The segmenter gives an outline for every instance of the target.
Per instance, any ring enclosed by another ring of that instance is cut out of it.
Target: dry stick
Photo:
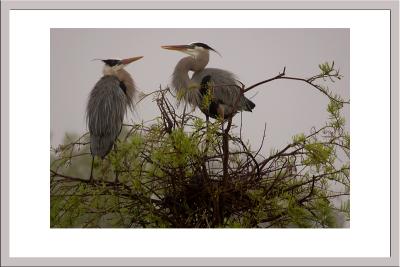
[[[225,186],[228,178],[228,171],[229,151],[229,132],[231,128],[232,124],[233,115],[234,115],[236,110],[238,107],[240,100],[244,95],[245,89],[244,91],[244,86],[242,83],[242,87],[240,89],[240,93],[237,97],[235,102],[233,106],[233,111],[228,120],[228,124],[224,132],[223,133],[223,183]]]
[[[67,176],[56,172],[52,170],[50,170],[51,174],[51,176],[55,177],[55,176],[66,179],[66,180],[73,181],[78,181],[86,183],[91,183],[90,180],[78,177]]]
[[[238,95],[236,100],[233,106],[233,113],[229,116],[227,128],[223,131],[223,159],[223,181],[224,187],[227,183],[228,177],[228,171],[229,151],[229,132],[231,128],[232,124],[232,119],[235,112],[238,106],[241,97],[243,96],[244,92],[244,85],[243,87],[242,85],[240,94]]]
[[[264,123],[264,127],[262,140],[260,146],[255,155],[256,158],[259,154],[264,144],[265,136],[266,138],[266,125],[268,124]]]
[[[138,104],[144,99],[153,94],[160,93],[158,92],[168,91],[169,89],[170,88],[161,89],[161,85],[160,84],[160,89],[153,91],[147,94],[145,94],[135,103]]]
[[[313,77],[309,79],[298,78],[294,77],[286,77],[285,75],[286,67],[284,67],[283,72],[278,74],[274,77],[257,83],[243,90],[246,92],[259,86],[266,83],[270,82],[274,80],[282,79],[293,80],[302,81],[312,86],[327,96],[329,99],[342,104],[350,104],[350,102],[348,101],[342,101],[337,99],[333,97],[327,92],[320,87],[320,86],[313,83],[313,81],[320,77]],[[326,77],[333,77],[337,76],[337,74],[333,74]],[[323,75],[325,76],[321,76],[321,78],[327,76]]]
[[[176,119],[176,117],[178,117],[175,111],[175,110],[172,105],[168,99],[167,97],[166,99],[164,92],[163,94],[163,98],[162,98],[164,103],[165,103],[166,108],[171,116],[174,122],[174,125],[179,126],[179,124]]]
[[[223,137],[223,184],[225,185],[227,184],[228,176],[228,169],[229,151],[229,133],[232,123],[232,117],[230,117],[228,121],[228,123],[227,127],[224,132]]]
[[[172,133],[173,126],[173,122],[172,121],[169,117],[164,107],[164,103],[162,99],[161,100],[157,100],[157,104],[161,113],[164,125],[168,134]]]
[[[315,175],[313,175],[311,188],[309,194],[305,196],[297,202],[302,203],[307,200],[307,198],[311,197],[313,195],[315,183],[316,180]]]
[[[88,179],[81,178],[79,177],[75,177],[64,175],[60,173],[58,173],[52,170],[50,170],[51,174],[51,176],[55,177],[59,177],[66,181],[73,181],[96,185],[99,184],[99,185],[104,184],[108,186],[114,186],[119,185],[125,188],[130,190],[130,188],[126,185],[122,183],[118,183],[106,181],[99,181],[93,180],[95,181],[91,181]]]
[[[238,96],[233,106],[233,113],[230,115],[228,120],[228,124],[226,128],[223,132],[223,142],[222,146],[223,154],[223,161],[222,159],[223,167],[223,188],[222,192],[225,192],[228,180],[228,174],[229,152],[229,133],[230,129],[231,129],[233,116],[238,106],[241,97],[243,96],[244,92],[244,86],[242,86],[241,91],[241,92]],[[224,214],[223,205],[223,198],[219,200],[219,204],[218,202],[219,210],[219,214],[220,218],[218,218],[218,222],[216,223],[220,224],[223,223],[223,212]]]
[[[272,81],[280,78],[284,76],[285,74],[286,67],[284,67],[283,72],[278,74],[278,75],[274,77],[257,83],[245,89],[244,88],[244,92],[246,92],[258,86]]]
[[[187,105],[187,102],[185,102],[184,109],[182,115],[182,120],[181,125],[182,127],[180,128],[184,129],[185,118]]]
[[[241,169],[243,169],[253,161],[254,165],[253,170],[249,173],[252,174],[254,173],[254,170],[257,170],[257,177],[258,175],[260,179],[261,178],[260,174],[261,170],[260,171],[259,165],[256,159],[257,154],[255,155],[252,154],[249,149],[240,137],[238,140],[236,137],[236,142],[240,144],[243,147],[244,151],[238,153],[243,153],[250,157],[250,160],[246,161],[242,166]],[[234,154],[236,153],[232,153],[230,154]],[[265,132],[264,133],[265,135]]]

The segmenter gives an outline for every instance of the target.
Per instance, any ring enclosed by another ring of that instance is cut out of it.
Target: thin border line
[[[166,9],[146,9],[142,8],[132,9],[84,9],[48,9],[44,8],[36,9],[21,9],[15,8],[17,9],[9,9],[12,10],[30,11],[33,10],[53,10],[51,11],[58,10],[65,10],[70,11],[75,10],[73,11],[81,10],[85,11],[90,10],[94,10],[96,11],[101,10],[122,11],[131,10],[129,11],[136,10],[156,10],[160,11],[171,10],[178,10],[176,11],[183,10],[187,10],[185,11],[192,10],[210,11],[215,10],[224,10],[228,11],[233,10],[255,10],[253,11],[262,10],[280,10],[284,11],[289,10],[295,11],[302,10],[308,10],[315,11],[320,10],[318,11],[327,10],[355,10],[359,11],[372,10],[380,11],[378,10],[387,10],[391,11],[391,9],[309,9],[311,8],[303,9],[241,9],[243,8],[237,9],[234,8],[230,9],[189,9],[185,8],[179,9],[180,8]]]
[[[234,10],[317,10],[356,10],[360,11],[367,10],[385,10],[385,11],[389,10],[389,14],[390,46],[390,62],[389,60],[390,68],[390,97],[389,101],[390,105],[389,104],[390,113],[389,111],[390,117],[390,152],[389,150],[390,156],[390,188],[391,188],[392,172],[392,166],[391,162],[392,158],[392,150],[391,146],[392,142],[392,134],[391,129],[392,131],[391,114],[391,96],[392,92],[391,61],[391,51],[392,53],[391,44],[391,34],[392,36],[391,25],[392,20],[391,17],[391,9],[45,9],[9,9],[12,10],[23,10],[27,11],[36,10],[47,10],[45,11],[64,10],[74,11],[81,10],[103,10],[124,11],[129,10],[127,11],[138,10],[157,10],[161,11],[168,10],[201,10],[205,11],[210,10],[227,10],[225,11]],[[390,195],[390,252],[390,259],[392,256],[392,235],[391,212],[392,202],[391,193],[390,189],[389,197]],[[355,258],[361,258],[360,256]],[[89,257],[92,258],[97,258],[95,257]],[[351,223],[351,218],[350,221]]]
[[[303,9],[273,9],[275,8],[269,9],[245,9],[241,8],[221,9],[217,8],[211,9],[200,9],[196,8],[186,9],[180,9],[176,8],[172,9],[115,9],[106,8],[96,9],[89,8],[73,9],[49,9],[45,8],[37,9],[11,9],[11,8],[7,11],[14,10],[390,10],[390,24],[389,22],[390,29],[390,100],[392,96],[392,77],[391,73],[392,69],[392,58],[391,60],[392,54],[392,29],[391,25],[392,23],[391,8],[387,9],[328,9],[330,8],[322,9],[315,9],[311,8]],[[392,166],[391,162],[392,158],[392,147],[391,149],[392,141],[392,105],[390,101],[390,188],[392,185]],[[392,226],[391,222],[392,216],[392,195],[390,190],[390,250],[392,250],[392,240],[391,235],[392,231]],[[75,3],[76,4],[83,4],[83,3],[88,4],[87,1],[82,3]],[[371,4],[380,4],[375,2],[371,2]],[[388,4],[386,1],[381,4]],[[95,2],[91,2],[90,4],[95,4]],[[362,4],[362,2],[358,2],[357,4]],[[128,3],[121,3],[124,4],[130,4]],[[391,251],[390,251],[390,255],[392,256]],[[390,2],[389,4],[394,4]],[[310,259],[315,259],[314,257]],[[352,4],[355,4],[354,1]],[[9,35],[5,37],[9,37]],[[21,2],[18,3],[21,4]]]
[[[392,74],[392,67],[391,69],[392,63],[392,41],[391,36],[392,38],[391,24],[392,20],[391,15],[391,10],[390,8],[389,15],[389,28],[390,34],[389,38],[390,46],[390,57],[389,61],[390,87],[389,112],[390,128],[390,158],[389,162],[390,172],[390,179],[389,184],[390,188],[389,192],[390,200],[389,206],[390,212],[389,211],[390,225],[390,233],[389,237],[390,241],[390,259],[392,256],[392,196],[391,192],[392,186],[392,77],[391,72]]]

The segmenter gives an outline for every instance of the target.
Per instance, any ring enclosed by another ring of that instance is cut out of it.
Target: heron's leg
[[[219,103],[217,112],[218,114],[220,120],[221,118],[221,127],[222,133],[224,129],[223,125],[224,127],[225,117],[225,112],[224,108],[222,104],[220,104]]]
[[[225,119],[224,114],[224,110],[222,107],[221,112],[221,116],[220,114],[222,122],[221,123],[221,130],[223,134],[224,132],[224,127]]]
[[[206,146],[204,152],[207,155],[209,143],[208,137],[209,125],[209,115],[206,114],[205,117],[206,115],[206,134],[207,132],[206,137]]]
[[[113,148],[116,154],[118,151],[117,143],[121,142],[119,138],[120,135],[122,130],[122,125],[121,125],[118,135],[115,141],[114,140]],[[115,171],[115,182],[116,184],[119,183],[119,178],[118,180],[119,174],[119,172],[116,168]]]
[[[187,105],[187,102],[185,102],[185,103],[182,115],[182,121],[181,128],[184,129],[185,117]]]
[[[92,160],[91,167],[90,175],[89,182],[92,183],[94,182],[93,175],[94,160],[94,156],[92,156]]]
[[[101,179],[102,181],[107,180],[106,173],[104,170],[104,168],[101,173],[102,173],[101,176],[102,174]],[[107,161],[106,157],[101,157],[101,166],[105,166],[105,161]]]
[[[116,170],[115,173],[115,183],[118,184],[119,182],[119,177],[118,179],[119,175],[119,171]]]
[[[119,183],[119,178],[118,180],[119,174],[119,170],[115,169],[115,182],[116,184]],[[118,150],[117,145],[115,141],[114,143],[114,150],[117,154]]]

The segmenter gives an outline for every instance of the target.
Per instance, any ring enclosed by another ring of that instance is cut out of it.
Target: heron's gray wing
[[[92,154],[103,157],[109,152],[121,129],[124,116],[126,112],[128,101],[123,89],[120,85],[120,81],[114,76],[103,76],[96,84],[90,94],[87,106],[87,122],[91,138],[91,146]]]
[[[235,107],[236,101],[240,101],[237,104],[237,109],[242,110],[250,110],[254,107],[252,102],[243,96],[241,96],[240,86],[235,75],[228,71],[220,69],[214,68],[207,68],[201,71],[197,72],[193,74],[192,80],[198,82],[200,85],[204,79],[209,80],[210,85],[213,89],[213,97],[219,102],[231,108],[231,109]],[[250,109],[249,105],[252,106]]]

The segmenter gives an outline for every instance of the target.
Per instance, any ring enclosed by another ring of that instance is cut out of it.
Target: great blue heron
[[[226,70],[214,68],[205,68],[209,61],[209,50],[219,53],[206,44],[197,42],[186,45],[173,45],[161,46],[165,49],[179,51],[189,55],[189,57],[184,57],[177,63],[172,76],[172,86],[178,96],[191,105],[197,107],[206,115],[207,121],[209,116],[213,118],[221,118],[226,119],[233,115],[238,111],[242,110],[251,112],[254,108],[255,104],[244,96],[241,92],[240,85],[234,74]],[[204,98],[209,92],[211,97],[208,102],[204,103]],[[191,78],[189,76],[189,70],[194,72]]]
[[[90,181],[93,181],[93,165],[94,157],[97,156],[103,159],[111,150],[122,128],[123,119],[128,107],[133,109],[133,100],[136,90],[134,82],[130,74],[123,68],[128,64],[142,58],[142,56],[118,60],[120,59],[108,59],[102,60],[105,64],[103,70],[103,77],[96,83],[89,96],[86,112],[86,119],[90,134],[90,148],[92,156],[92,161],[90,177]]]

